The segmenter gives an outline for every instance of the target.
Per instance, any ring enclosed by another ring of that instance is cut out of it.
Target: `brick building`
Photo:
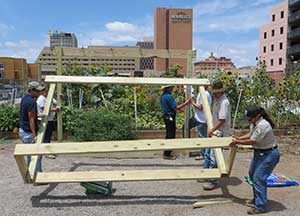
[[[155,12],[154,23],[154,49],[173,49],[192,50],[192,42],[193,20],[193,9],[185,9],[171,8],[173,9],[165,8],[156,8]],[[154,69],[157,71],[165,71],[170,68],[171,68],[173,64],[178,64],[183,67],[180,71],[181,74],[185,74],[187,61],[184,59],[164,59],[154,58]]]

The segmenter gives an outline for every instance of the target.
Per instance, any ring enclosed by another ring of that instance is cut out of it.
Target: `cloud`
[[[247,31],[258,28],[267,22],[269,16],[270,4],[276,0],[257,0],[251,3],[249,1],[249,6],[245,9],[244,4],[248,3],[243,1],[229,0],[221,1],[217,0],[213,0],[205,3],[198,3],[194,8],[194,30],[197,32],[214,32],[218,31],[227,32],[232,31],[236,32],[241,31]]]
[[[31,40],[8,41],[6,41],[2,43],[2,47],[0,50],[0,56],[6,56],[10,57],[23,58],[27,59],[28,62],[34,62],[38,56],[44,46],[47,46],[49,42],[44,38],[44,39],[39,41]]]
[[[97,30],[88,28],[83,31],[81,27],[81,32],[78,37],[80,46],[97,45],[135,45],[136,42],[146,37],[153,37],[153,18],[146,17],[146,18],[141,20],[140,23],[133,23],[117,21],[110,22],[105,24]],[[89,26],[87,23],[85,26]],[[79,24],[81,26],[83,25]]]
[[[7,35],[9,32],[15,30],[15,27],[13,25],[9,25],[2,23],[0,23],[0,37]]]
[[[113,21],[115,22],[112,22],[105,24],[106,29],[110,31],[125,32],[133,32],[137,30],[137,26],[136,26],[133,24],[125,22]]]

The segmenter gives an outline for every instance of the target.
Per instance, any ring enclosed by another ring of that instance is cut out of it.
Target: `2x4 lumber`
[[[50,113],[53,99],[55,90],[56,84],[51,84],[49,89],[45,106],[43,112],[43,116],[38,133],[36,140],[36,144],[31,145],[29,146],[34,146],[36,147],[40,145],[43,141],[47,125],[48,121],[48,117]],[[31,156],[31,161],[29,167],[29,172],[34,182],[36,175],[37,162],[40,157],[41,156],[33,156],[32,158]]]
[[[124,182],[133,181],[151,181],[174,180],[188,180],[199,179],[220,178],[220,174],[218,169],[198,169],[193,168],[187,169],[177,169],[141,170],[111,171],[96,171],[56,172],[43,172],[37,174],[36,183],[74,183],[79,182],[102,181]]]
[[[208,130],[212,129],[213,127],[213,123],[211,111],[207,98],[205,91],[205,88],[202,86],[200,86],[199,89],[202,101],[203,109],[205,114],[207,125]],[[221,148],[215,148],[214,151],[218,167],[222,175],[227,175],[227,170],[223,153]]]
[[[63,113],[62,112],[58,112],[57,115],[57,134],[58,142],[62,142],[63,138],[63,126],[62,117]],[[62,75],[62,61],[63,51],[61,47],[55,47],[56,58],[57,62],[57,75]],[[62,105],[61,94],[62,96],[62,83],[58,83],[57,86],[57,105],[60,106]]]
[[[106,84],[137,85],[139,84],[143,85],[199,85],[208,85],[210,84],[208,79],[183,78],[150,78],[128,77],[109,77],[89,76],[46,76],[45,81],[45,82],[50,83],[66,83],[89,84]]]
[[[229,156],[227,164],[228,170],[228,176],[232,175],[231,174],[234,162],[238,147],[236,146],[232,147],[231,146]]]
[[[210,205],[221,204],[232,203],[233,201],[232,199],[226,198],[219,198],[217,199],[207,199],[199,201],[193,204],[193,208],[205,207],[206,206]]]
[[[20,144],[16,145],[15,151],[14,155],[38,155],[61,154],[81,154],[104,153],[127,152],[133,152],[154,151],[161,150],[159,151],[170,150],[191,150],[203,148],[211,148],[228,147],[232,139],[228,137],[226,138],[203,138],[181,139],[174,139],[142,140],[118,141],[87,142],[69,143],[55,143],[39,145],[32,145]]]
[[[28,167],[25,161],[24,156],[15,156],[15,159],[20,172],[22,177],[24,181],[24,183],[32,183],[32,181],[31,177],[29,173]]]
[[[154,49],[150,50],[152,49],[129,48],[123,47],[125,48],[106,48],[102,47],[100,48],[96,48],[90,47],[86,49],[70,48],[65,48],[64,46],[63,51],[64,56],[90,57],[100,57],[123,58],[144,58],[148,57],[161,58],[186,58],[187,56],[188,50],[178,50]],[[193,56],[196,56],[196,52],[194,50],[193,52]]]

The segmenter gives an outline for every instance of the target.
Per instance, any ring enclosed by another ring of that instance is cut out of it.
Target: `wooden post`
[[[202,86],[200,86],[199,89],[202,101],[203,108],[205,115],[207,124],[207,128],[209,131],[212,127],[213,129],[213,121],[211,112],[210,108],[205,91],[205,88]],[[227,171],[225,162],[223,154],[221,148],[214,148],[214,151],[217,162],[218,167],[220,171],[221,175],[227,175]]]
[[[55,47],[55,49],[57,61],[56,66],[57,64],[57,75],[62,75],[62,61],[63,51],[61,47]],[[58,142],[62,142],[63,138],[62,117],[62,113],[61,111],[57,113],[57,132]],[[61,98],[62,92],[62,83],[58,83],[57,86],[57,104],[58,106],[62,106],[62,102]]]
[[[185,116],[184,133],[184,137],[186,138],[190,138],[189,124],[190,112],[190,105],[189,105],[185,107]],[[192,67],[193,51],[191,50],[190,49],[187,53],[187,59],[186,78],[191,78],[192,76]],[[186,86],[185,100],[191,97],[191,86]]]
[[[26,183],[32,183],[32,180],[29,172],[28,167],[25,161],[24,156],[16,155],[15,158],[17,164],[20,172],[23,178],[25,184]]]

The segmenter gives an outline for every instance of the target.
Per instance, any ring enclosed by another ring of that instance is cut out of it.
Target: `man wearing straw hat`
[[[208,136],[211,137],[214,135],[220,137],[227,137],[231,136],[231,114],[230,103],[228,99],[224,93],[226,89],[221,81],[216,81],[212,83],[211,91],[214,97],[213,112],[213,126],[208,132]],[[204,164],[204,168],[217,168],[217,164],[213,148],[207,148],[204,155],[205,159]],[[218,188],[219,184],[217,179],[209,179],[207,184],[203,185],[203,190],[212,190]]]
[[[174,85],[168,85],[160,87],[163,89],[163,93],[160,99],[163,115],[163,119],[165,124],[166,132],[166,139],[172,139],[176,138],[176,112],[181,109],[185,106],[190,103],[190,99],[187,100],[183,103],[177,106],[174,98],[172,95],[172,91],[174,87]],[[176,159],[176,156],[172,156],[172,151],[164,151],[163,155],[164,159]]]

